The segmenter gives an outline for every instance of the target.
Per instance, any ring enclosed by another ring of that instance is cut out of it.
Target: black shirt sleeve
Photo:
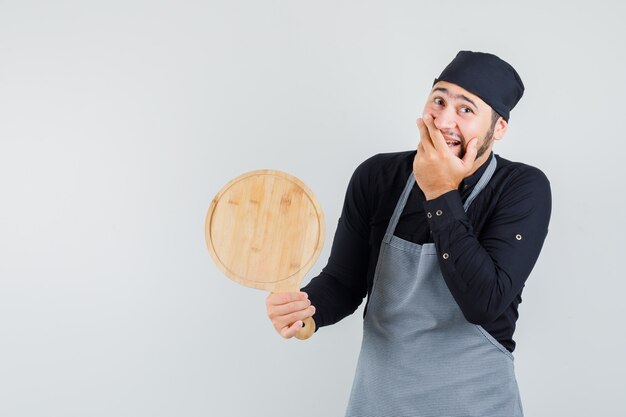
[[[459,191],[450,191],[435,199],[423,203],[438,253],[438,257],[443,277],[454,298],[469,322],[476,324],[489,324],[500,316],[520,292],[538,257],[547,233],[551,210],[551,194],[549,181],[539,169],[522,165],[499,190],[500,195],[496,197],[497,204],[490,214],[478,237],[475,233],[465,212]]]
[[[367,282],[366,277],[368,265],[369,253],[368,237],[369,221],[367,191],[369,186],[371,166],[376,157],[372,157],[359,165],[353,174],[347,188],[342,211],[335,234],[328,263],[319,275],[311,280],[302,290],[307,293],[312,303],[316,308],[314,319],[318,328],[335,323],[354,312],[362,302],[367,293]]]

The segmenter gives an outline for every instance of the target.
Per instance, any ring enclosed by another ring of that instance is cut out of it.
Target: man
[[[293,337],[303,325],[302,319],[313,316],[316,328],[335,323],[355,311],[366,295],[363,341],[347,412],[347,416],[447,416],[516,417],[524,415],[513,368],[514,333],[522,289],[538,257],[547,232],[551,208],[550,183],[539,169],[520,163],[512,162],[491,153],[494,141],[502,139],[508,127],[509,113],[523,95],[524,85],[514,68],[495,55],[462,50],[435,81],[418,124],[420,139],[417,151],[375,155],[358,166],[349,184],[328,264],[300,293],[271,294],[266,301],[268,314],[276,330],[285,338]]]

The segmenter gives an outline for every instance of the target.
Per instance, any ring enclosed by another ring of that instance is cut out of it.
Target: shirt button
[[[432,218],[432,213],[430,212],[428,212],[427,215],[428,218]]]
[[[436,213],[437,216],[441,216],[443,214],[442,210],[437,210]]]
[[[448,253],[444,253],[442,256],[444,260],[447,260],[449,258],[449,254]]]
[[[520,240],[522,240],[522,236],[519,234],[517,234],[515,238],[519,241]]]

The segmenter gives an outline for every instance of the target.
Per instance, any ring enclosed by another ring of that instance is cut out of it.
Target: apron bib
[[[434,242],[420,245],[399,238],[393,234],[415,180],[412,172],[392,216],[382,243],[364,323],[362,344],[346,416],[441,417],[523,417],[523,412],[514,370],[513,355],[480,326],[469,323],[454,300],[442,276]],[[474,199],[485,187],[497,167],[494,155],[485,172],[464,205],[466,211]]]

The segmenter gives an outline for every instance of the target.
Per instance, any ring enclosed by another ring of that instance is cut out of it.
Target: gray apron
[[[469,323],[453,298],[442,276],[434,242],[420,245],[399,238],[393,234],[415,180],[412,172],[393,214],[382,243],[364,323],[362,344],[346,416],[477,417],[523,417],[523,412],[514,370],[513,355],[480,326]],[[466,211],[474,199],[484,188],[495,171],[495,155],[464,205]]]

